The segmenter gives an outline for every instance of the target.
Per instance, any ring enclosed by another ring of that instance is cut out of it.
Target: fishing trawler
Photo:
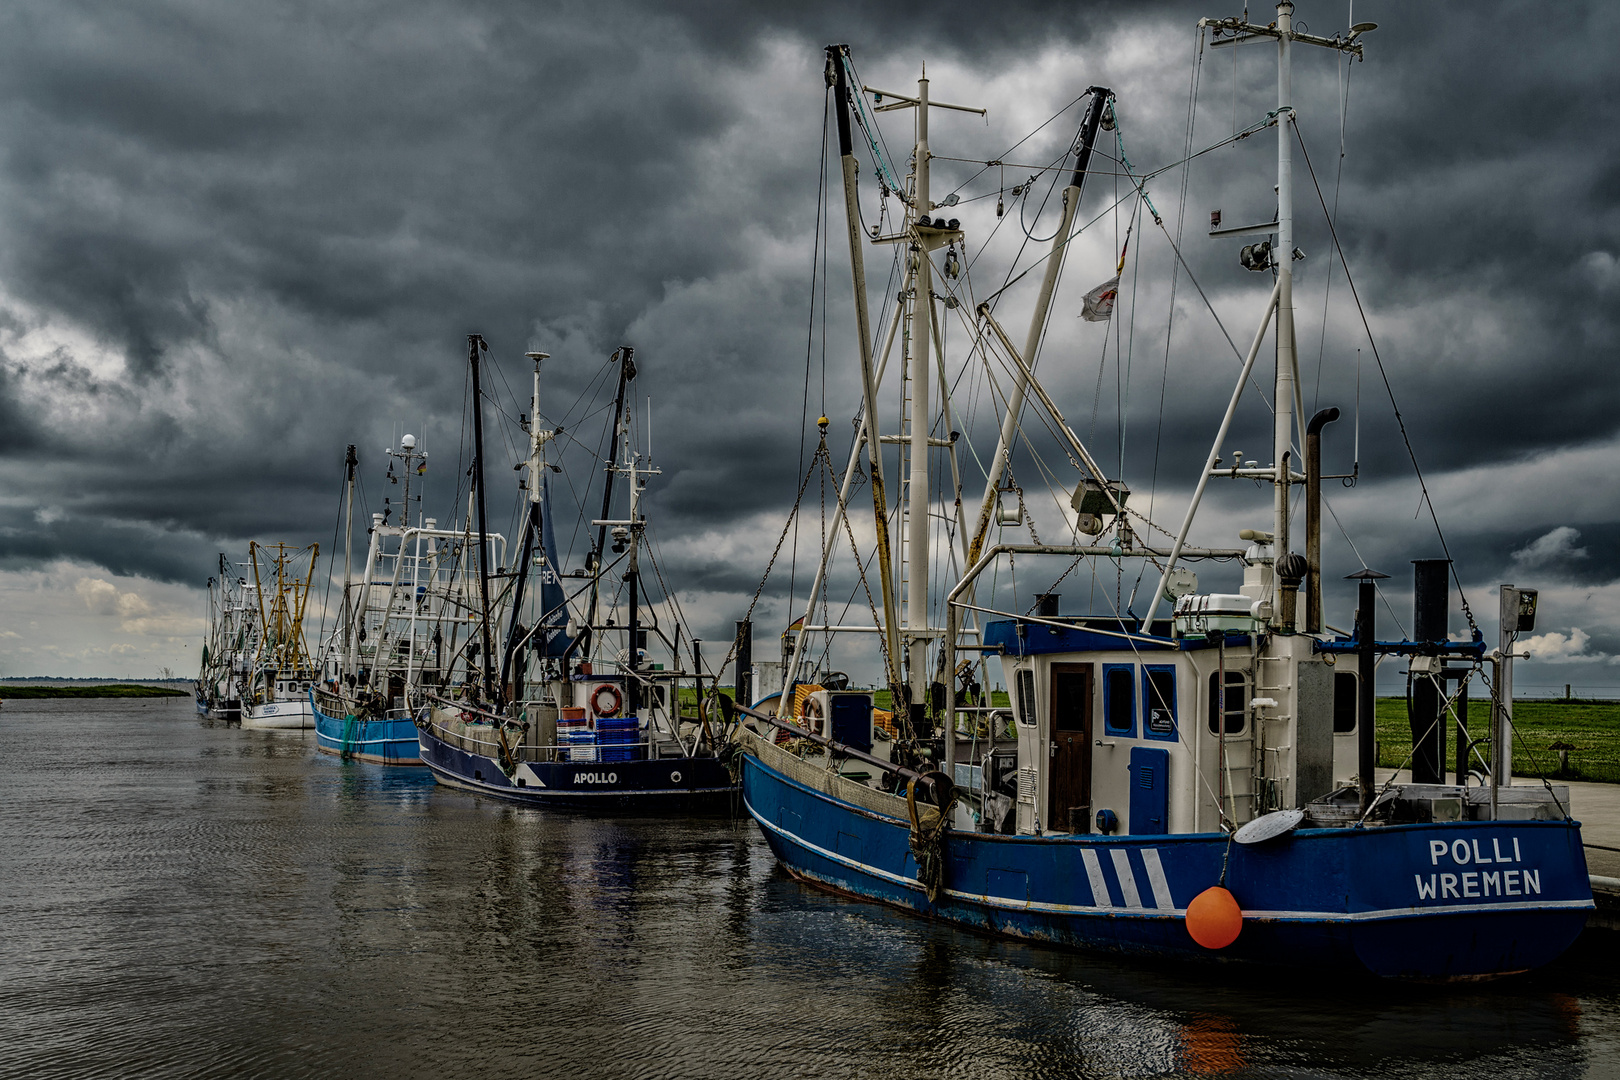
[[[372,512],[364,568],[357,583],[352,560],[355,475],[358,461],[354,445],[346,449],[344,506],[345,536],[343,596],[337,626],[323,650],[320,682],[310,693],[319,750],[345,758],[381,765],[420,766],[413,712],[414,695],[421,689],[440,686],[452,678],[452,657],[466,642],[473,595],[464,567],[477,540],[468,529],[440,528],[436,519],[422,515],[420,490],[413,499],[412,483],[427,473],[428,453],[407,433],[387,449],[389,485],[404,485],[399,508],[386,498],[384,511]],[[483,544],[504,562],[504,537],[488,534]]]
[[[283,543],[264,545],[251,542],[249,559],[254,575],[253,595],[257,598],[259,631],[251,666],[253,676],[240,708],[240,723],[243,728],[293,730],[314,728],[314,716],[309,694],[317,674],[305,638],[303,623],[310,586],[319,556],[319,544],[294,549]]]
[[[1146,543],[1156,526],[1129,503],[1129,486],[1104,471],[1035,373],[1067,247],[1083,228],[1077,213],[1099,131],[1114,133],[1114,167],[1132,183],[1138,214],[1151,213],[1144,174],[1132,173],[1112,91],[1091,87],[1055,232],[1021,349],[961,271],[967,232],[931,198],[929,117],[938,108],[925,75],[912,95],[862,86],[846,46],[827,49],[853,275],[863,406],[818,571],[784,671],[835,631],[859,631],[878,645],[894,733],[879,730],[872,693],[784,683],[769,700],[735,708],[745,806],[785,869],[805,882],[995,934],[1120,954],[1239,962],[1430,981],[1482,979],[1532,969],[1557,957],[1579,934],[1594,903],[1567,787],[1513,784],[1511,678],[1515,640],[1534,626],[1535,590],[1501,586],[1499,648],[1489,648],[1465,600],[1466,634],[1449,635],[1449,562],[1418,561],[1412,638],[1379,638],[1374,612],[1379,572],[1360,569],[1354,633],[1326,631],[1320,542],[1321,440],[1337,409],[1305,417],[1298,382],[1292,284],[1294,245],[1291,50],[1303,44],[1360,60],[1368,23],[1327,38],[1297,30],[1286,0],[1267,26],[1236,17],[1199,23],[1210,47],[1273,46],[1279,67],[1277,108],[1222,143],[1277,129],[1276,218],[1253,226],[1211,227],[1212,238],[1260,237],[1241,251],[1243,267],[1269,275],[1270,295],[1232,391],[1179,529],[1159,529],[1169,544]],[[955,454],[970,436],[954,409],[938,325],[972,313],[967,340],[1011,378],[994,395],[1005,406],[975,523],[964,506]],[[871,626],[835,625],[824,585],[858,471],[871,484],[876,549]],[[1006,532],[1024,522],[1013,449],[1047,437],[1078,474],[1064,499],[1070,543],[1014,542]],[[1374,664],[1383,656],[1408,663],[1414,748],[1410,772],[1379,777],[1374,748]],[[1224,548],[1188,542],[1208,482],[1226,477],[1272,489],[1265,517]],[[1226,444],[1252,370],[1274,326],[1271,460],[1246,461]],[[863,257],[867,243],[895,245],[902,284],[879,351],[870,328]],[[856,133],[883,195],[903,204],[889,231],[862,228],[855,160]],[[904,179],[887,160],[875,114],[903,109],[912,113],[916,148]],[[877,393],[900,327],[901,431],[878,431]],[[1088,569],[1103,611],[1064,616],[1055,584]],[[1055,559],[1069,568],[1039,580],[1032,605],[1006,600],[1013,561],[1024,583]],[[903,453],[904,497],[891,506],[884,495],[885,444]],[[1489,731],[1466,728],[1468,684],[1491,693]],[[1125,262],[1122,249],[1115,279],[1088,295],[1085,316],[1107,319]],[[1141,618],[1124,595],[1133,561],[1154,585]],[[1242,577],[1229,591],[1201,592],[1189,563]],[[930,570],[947,556],[959,571],[931,593]],[[981,693],[995,674],[1010,690],[1004,710]],[[1305,515],[1304,553],[1290,530],[1300,501]],[[1446,776],[1447,731],[1457,733],[1457,768]],[[936,475],[953,477],[943,497],[929,488]]]
[[[557,431],[544,429],[540,410],[542,353],[528,353],[534,365],[521,553],[510,574],[495,579],[484,562],[476,566],[477,604],[467,650],[460,659],[465,676],[456,686],[425,690],[417,712],[420,757],[442,784],[514,801],[553,808],[661,812],[727,810],[737,786],[720,756],[721,742],[703,719],[683,719],[679,690],[688,679],[701,697],[704,679],[697,642],[685,632],[693,651],[693,671],[681,670],[683,622],[666,589],[660,620],[641,580],[642,559],[651,557],[640,500],[649,478],[660,471],[651,466],[650,435],[638,427],[625,399],[637,372],[632,347],[615,352],[618,375],[601,510],[585,565],[565,578],[556,550],[546,449]],[[479,372],[482,337],[468,342],[473,391],[478,537],[485,536],[482,406]],[[529,627],[522,625],[531,564],[539,580]],[[623,479],[628,505],[623,517],[613,517],[615,477]],[[650,638],[668,662],[654,663]],[[575,623],[571,604],[581,605],[585,618]]]
[[[239,567],[220,552],[216,575],[208,580],[208,631],[203,647],[199,675],[194,684],[194,697],[198,713],[211,720],[233,723],[241,721],[244,698],[251,696],[255,657],[260,649],[261,625],[256,585],[249,582],[245,566]]]

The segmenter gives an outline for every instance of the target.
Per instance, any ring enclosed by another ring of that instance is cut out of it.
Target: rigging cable
[[[1342,183],[1342,171],[1346,153],[1346,124],[1348,104],[1348,84],[1351,61],[1347,55],[1338,67],[1340,97],[1339,108],[1339,151],[1335,180],[1335,197],[1329,218],[1330,222],[1336,218]],[[1314,412],[1319,404],[1322,372],[1325,353],[1325,342],[1328,320],[1329,302],[1333,272],[1333,262],[1329,260],[1324,292],[1323,312],[1316,381],[1316,388],[1312,407]]]
[[[818,175],[818,189],[814,241],[812,245],[812,268],[810,284],[810,311],[807,323],[806,353],[801,414],[801,432],[798,468],[801,473],[804,469],[803,454],[806,447],[811,366],[814,352],[815,319],[817,308],[816,286],[818,273],[822,271],[822,240],[825,211],[825,196],[828,153],[829,113],[833,106],[831,86],[826,89]],[[796,563],[798,531],[795,525],[790,562],[788,604],[791,612],[796,582]]]
[[[1457,587],[1461,605],[1471,631],[1478,632],[1477,623],[1468,601],[1435,507],[1431,497],[1391,384],[1371,331],[1369,323],[1331,217],[1327,221],[1335,250],[1338,254],[1381,378],[1385,387],[1406,449],[1420,487],[1423,502],[1428,508],[1439,540],[1450,567],[1453,580]],[[1328,209],[1298,125],[1293,124],[1294,132],[1325,215]]]

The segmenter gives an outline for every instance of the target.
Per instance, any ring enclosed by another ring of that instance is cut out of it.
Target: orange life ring
[[[603,717],[611,717],[616,716],[623,704],[623,698],[618,688],[610,684],[601,684],[593,693],[591,699],[592,708],[597,715]],[[604,708],[601,700],[604,693],[610,697],[610,704]]]

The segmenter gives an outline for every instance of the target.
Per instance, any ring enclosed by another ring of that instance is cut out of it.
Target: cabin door
[[[1049,763],[1047,822],[1052,831],[1090,832],[1090,805],[1094,670],[1092,664],[1054,663],[1051,668],[1051,745]]]

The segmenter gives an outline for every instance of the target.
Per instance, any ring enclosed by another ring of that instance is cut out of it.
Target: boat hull
[[[928,899],[909,846],[909,822],[845,802],[785,775],[750,754],[743,756],[743,800],[778,859],[796,878],[993,934],[1112,953],[1364,972],[1391,978],[1441,981],[1485,978],[1532,969],[1555,959],[1576,939],[1593,905],[1577,824],[1561,822],[1460,822],[1358,829],[1301,830],[1262,845],[1236,845],[1222,833],[1123,837],[1013,836],[949,832],[943,843],[944,885],[935,902]],[[1205,950],[1193,941],[1185,925],[1186,906],[1197,894],[1221,881],[1224,860],[1227,886],[1245,913],[1240,937],[1224,950]]]
[[[253,706],[241,713],[240,725],[245,729],[284,730],[310,729],[315,727],[315,709],[307,699],[282,700]]]
[[[396,766],[418,766],[422,764],[419,752],[415,723],[409,717],[397,717],[378,720],[330,716],[313,703],[311,707],[317,739],[317,748],[322,752],[368,763]]]
[[[554,809],[632,813],[730,814],[738,788],[724,763],[715,757],[661,758],[637,761],[603,762],[519,762],[509,778],[494,759],[454,747],[424,728],[418,730],[420,757],[441,784],[519,803]]]

